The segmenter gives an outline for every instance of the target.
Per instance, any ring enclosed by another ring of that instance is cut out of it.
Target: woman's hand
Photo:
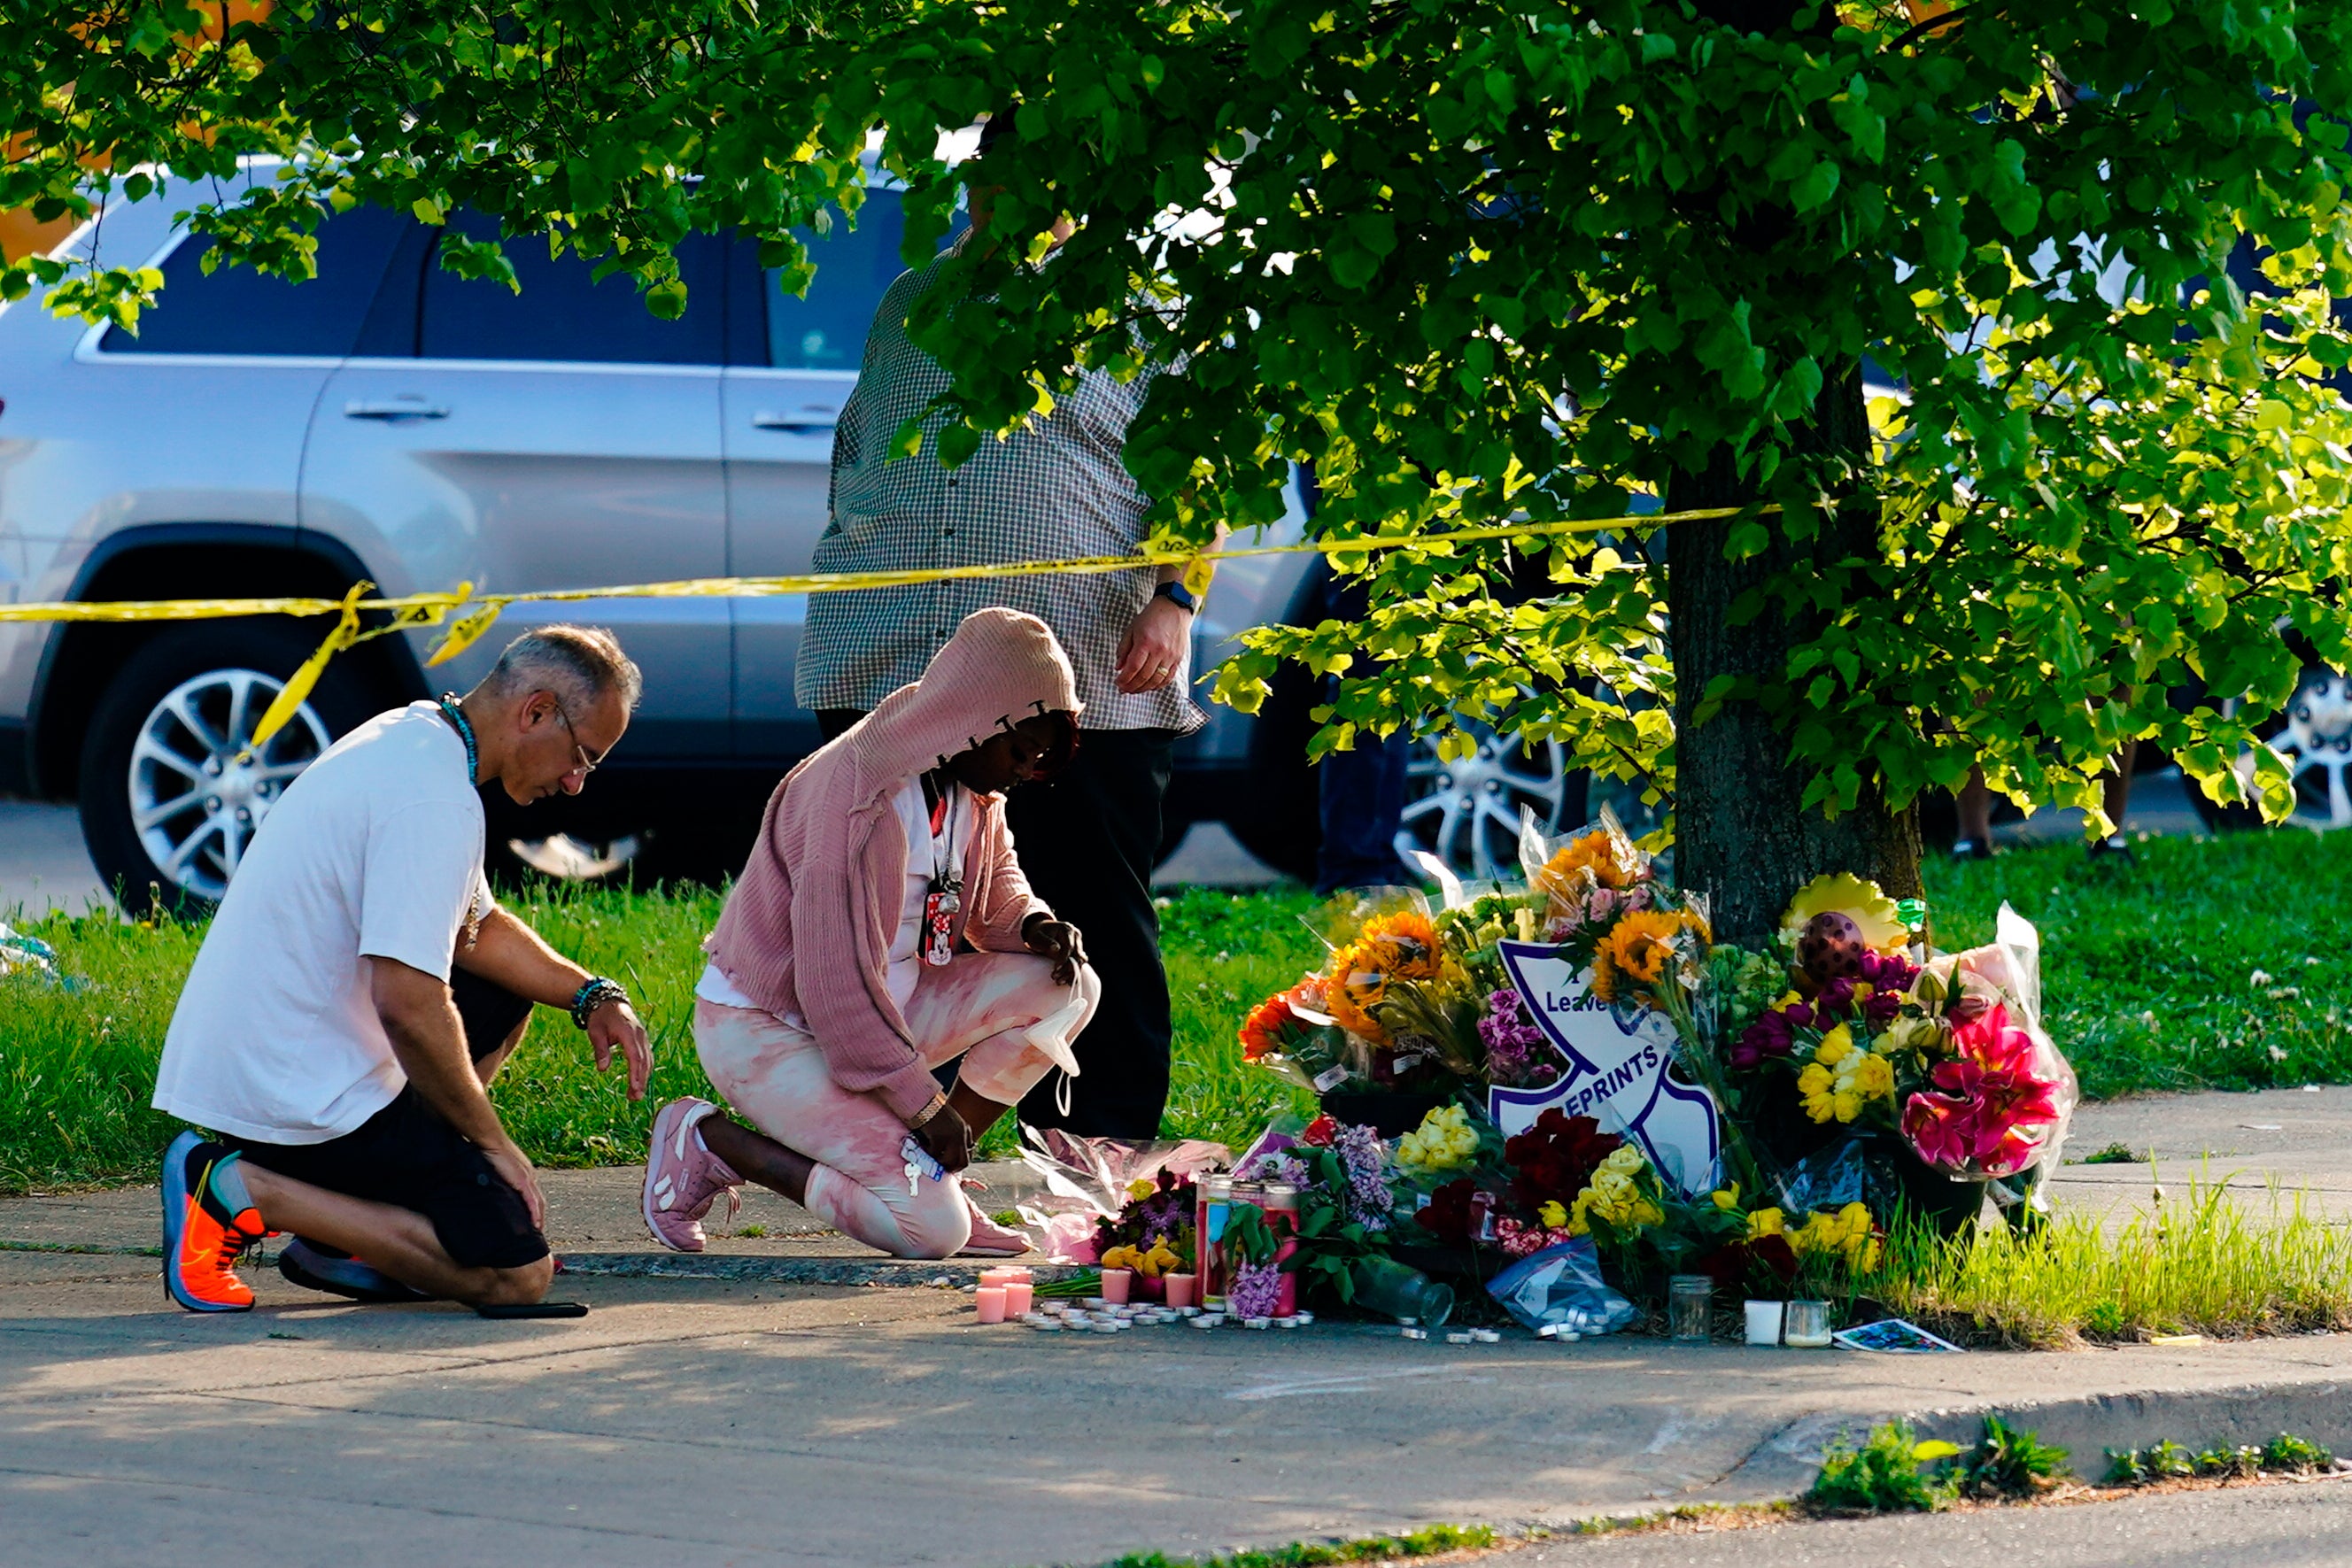
[[[950,1174],[961,1171],[971,1163],[973,1137],[970,1126],[951,1104],[945,1104],[921,1127],[911,1129],[914,1137]]]
[[[1087,962],[1078,929],[1041,912],[1029,916],[1023,925],[1023,940],[1028,951],[1054,961],[1053,977],[1056,983],[1066,987],[1074,983],[1077,969]]]

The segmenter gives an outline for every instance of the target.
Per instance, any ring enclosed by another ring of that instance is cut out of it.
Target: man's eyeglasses
[[[572,739],[577,762],[575,767],[568,771],[567,776],[576,775],[583,779],[597,769],[603,760],[603,757],[591,758],[583,746],[578,741],[576,730],[560,699],[551,691],[549,695],[558,718]]]

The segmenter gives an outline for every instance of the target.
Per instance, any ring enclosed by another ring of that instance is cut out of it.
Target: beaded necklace
[[[478,745],[474,730],[461,711],[456,693],[444,693],[436,700],[439,709],[457,729],[464,745],[467,764],[469,785],[479,785]]]

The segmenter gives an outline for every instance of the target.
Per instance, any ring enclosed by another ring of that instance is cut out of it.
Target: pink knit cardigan
[[[1070,662],[1044,622],[1009,609],[985,609],[967,618],[915,683],[893,692],[866,718],[794,767],[771,797],[759,839],[705,948],[739,991],[767,1011],[804,1019],[824,1051],[835,1081],[852,1092],[877,1092],[901,1118],[919,1113],[938,1088],[887,988],[887,953],[902,914],[908,848],[892,803],[908,779],[977,745],[1003,726],[1048,711],[1080,712]],[[1046,912],[1018,868],[999,797],[979,794],[963,869],[960,938],[979,950],[1021,951],[1023,925],[1031,915]]]

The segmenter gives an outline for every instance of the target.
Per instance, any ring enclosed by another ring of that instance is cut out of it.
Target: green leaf
[[[1824,160],[1814,163],[1791,184],[1790,191],[1791,204],[1800,214],[1814,210],[1825,204],[1839,186],[1841,172],[1836,163]]]

